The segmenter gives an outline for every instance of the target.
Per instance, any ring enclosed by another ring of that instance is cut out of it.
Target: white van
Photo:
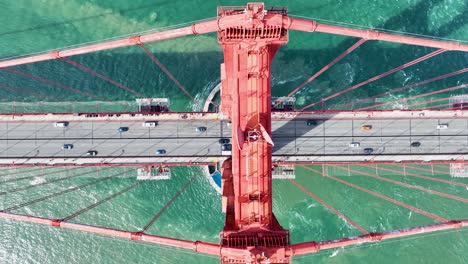
[[[69,124],[70,123],[66,121],[62,121],[60,122],[56,122],[54,123],[54,127],[67,127]]]
[[[145,127],[155,127],[159,124],[158,123],[157,121],[147,121],[143,123],[142,126]]]
[[[448,129],[448,124],[438,124],[437,127],[437,129]]]

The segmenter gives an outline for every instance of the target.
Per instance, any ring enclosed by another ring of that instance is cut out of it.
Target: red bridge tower
[[[225,228],[221,233],[222,254],[221,263],[289,263],[289,232],[281,227],[272,211],[272,167],[271,108],[270,66],[277,49],[288,41],[288,20],[286,8],[265,9],[263,3],[249,3],[246,7],[238,7],[218,8],[218,40],[224,51],[224,62],[221,66],[221,111],[231,119],[233,151],[232,158],[223,164],[223,210],[226,214]]]

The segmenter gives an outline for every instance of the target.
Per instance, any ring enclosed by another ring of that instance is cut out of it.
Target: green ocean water
[[[16,1],[0,1],[0,57],[4,58],[81,44],[213,17],[217,5],[245,5],[239,1],[181,1],[63,0],[47,1],[20,0]],[[212,188],[199,168],[177,168],[171,181],[146,182],[120,196],[71,220],[75,222],[133,230],[143,227],[192,176],[196,178],[149,229],[147,233],[180,238],[216,242],[225,218],[220,209],[220,197]],[[173,249],[30,224],[0,220],[0,263],[218,263],[218,259]],[[468,41],[468,3],[463,0],[337,1],[315,1],[270,1],[268,5],[288,5],[290,14],[379,28]],[[47,217],[63,217],[136,183],[134,169],[100,169],[99,173],[93,168],[60,172],[60,168],[31,171],[0,170],[0,192],[86,172],[90,174],[0,196],[0,209],[22,203],[108,175],[122,173],[118,177],[14,211]],[[329,251],[294,259],[294,263],[468,263],[468,232],[464,229]],[[301,90],[297,97],[298,106],[308,104],[433,51],[434,49],[369,41]],[[434,223],[431,219],[297,167],[298,182],[368,230],[377,232]],[[170,97],[174,111],[195,109],[186,95],[137,47],[129,47],[71,58],[149,97]],[[187,37],[146,45],[195,97],[203,99],[219,81],[219,65],[222,61],[222,54],[214,33],[205,36]],[[272,84],[274,97],[286,94],[358,40],[350,38],[316,33],[312,34],[291,32],[289,43],[278,51],[272,66]],[[286,181],[274,181],[274,212],[282,225],[290,230],[293,243],[314,240],[327,240],[359,235],[359,231],[348,225],[330,211]],[[0,111],[64,111],[89,111],[122,109],[115,105],[103,104],[94,98],[45,84],[0,70],[0,84],[18,89],[0,88]],[[468,53],[446,52],[435,57],[327,102],[327,108],[467,67]],[[52,61],[14,67],[19,70],[101,97],[131,105],[136,96],[61,61]],[[442,216],[453,219],[468,218],[468,207],[463,203],[362,176],[349,177],[340,170],[329,172],[343,179]],[[396,99],[466,83],[468,76],[463,74],[388,96],[382,100]],[[384,175],[390,178],[468,198],[468,189],[461,187],[395,175]],[[53,103],[58,98],[89,103],[89,107],[73,104],[58,105]],[[467,93],[466,88],[432,97],[440,98]],[[450,179],[447,167],[439,167],[444,173],[429,176]],[[468,184],[465,178],[456,180]]]

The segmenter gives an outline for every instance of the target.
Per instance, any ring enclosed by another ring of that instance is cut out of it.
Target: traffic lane
[[[468,140],[466,136],[442,136],[441,134],[440,139],[440,152],[443,153],[453,152],[454,153],[468,153]]]
[[[272,121],[272,136],[298,136],[296,137],[303,136],[323,136],[323,126],[324,120],[316,120],[317,124],[315,125],[307,125],[307,120],[293,120],[285,121],[282,120],[278,121]]]
[[[294,155],[300,153],[304,153],[317,154],[317,155],[323,152],[323,138],[319,138],[315,137],[311,138],[297,138],[297,139],[286,137],[288,138],[282,138],[272,139],[275,144],[273,148],[274,154],[278,155],[283,154],[290,155]]]
[[[468,120],[464,119],[448,119],[438,120],[436,119],[432,120],[426,119],[428,120],[412,120],[412,134],[417,135],[462,135],[467,133]],[[449,128],[445,129],[437,129],[438,124],[447,124]]]
[[[409,149],[409,137],[398,137],[391,140],[387,140],[376,137],[355,137],[354,139],[347,137],[335,137],[317,138],[299,138],[295,140],[292,138],[284,138],[276,139],[273,149],[275,155],[341,155],[364,154],[364,148],[373,148],[375,153],[406,153]],[[353,147],[349,144],[353,142],[357,142],[361,145],[358,147]]]
[[[375,129],[380,129],[381,135],[409,135],[410,133],[410,125],[411,121],[409,120],[378,120],[380,121],[377,128]]]
[[[353,130],[352,132],[354,136],[378,136],[382,134],[381,124],[379,121],[381,120],[354,120],[353,123]],[[368,130],[365,129],[364,126],[370,126],[370,129]]]
[[[117,157],[126,156],[154,156],[157,149],[165,149],[168,156],[186,156],[221,155],[221,146],[216,138],[202,138],[197,140],[185,139],[182,140],[178,139],[114,139],[98,140],[69,140],[65,139],[55,140],[38,140],[34,142],[15,140],[9,141],[8,146],[4,140],[0,145],[3,149],[8,148],[8,150],[0,153],[0,157],[74,157],[85,157],[87,151],[92,150],[98,151],[98,156],[113,156]],[[67,150],[61,149],[64,144],[73,144],[73,149]]]
[[[468,119],[442,119],[444,120],[439,120],[438,124],[447,124],[449,128],[445,129],[440,129],[439,132],[440,135],[461,135],[465,134],[466,135],[468,131]]]
[[[0,132],[1,135],[0,138],[33,138],[37,137],[37,131],[50,131],[52,136],[56,137],[57,136],[63,136],[63,130],[53,130],[54,127],[48,123],[43,123],[34,122],[30,123],[1,123],[2,129]]]
[[[70,122],[69,127],[54,127],[54,123],[45,122],[23,123],[1,123],[0,132],[4,137],[15,138],[85,138],[91,137],[100,138],[142,137],[199,136],[219,136],[223,122],[216,121],[190,122],[161,122],[155,127],[143,127],[143,122]],[[468,120],[459,119],[445,120],[450,128],[441,130],[435,129],[440,122],[435,120],[373,120],[372,124],[365,120],[332,120],[318,121],[318,125],[307,126],[306,120],[278,121],[272,123],[273,136],[323,136],[352,136],[394,135],[410,134],[408,127],[410,122],[412,123],[411,134],[415,135],[459,135],[467,133]],[[224,136],[230,136],[231,128],[226,126],[222,128]],[[361,126],[368,124],[373,125],[371,131],[362,131]],[[118,127],[129,127],[129,131],[120,133],[116,131]],[[196,132],[195,129],[201,126],[208,127],[206,132]]]
[[[351,120],[325,120],[323,124],[325,130],[321,132],[326,136],[349,136],[353,135],[353,121]]]
[[[54,127],[54,123],[42,123],[40,122],[19,124],[9,130],[9,137],[18,139],[29,138],[106,138],[120,138],[124,137],[137,138],[160,137],[166,137],[189,136],[195,137],[212,136],[220,136],[220,121],[214,122],[205,122],[202,124],[193,124],[193,127],[189,126],[184,126],[185,131],[178,133],[181,122],[159,122],[158,126],[154,127],[143,127],[143,122],[112,122],[108,123],[102,122],[75,122],[71,123],[66,127]],[[207,131],[203,132],[196,132],[195,128],[199,126],[203,126],[207,127]],[[129,127],[128,131],[124,132],[117,132],[118,127]],[[4,138],[6,138],[6,130],[4,134]]]

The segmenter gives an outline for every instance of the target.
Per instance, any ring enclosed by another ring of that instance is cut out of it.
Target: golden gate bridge
[[[250,3],[243,7],[218,7],[217,18],[196,23],[190,26],[134,36],[122,39],[0,61],[1,70],[106,102],[105,98],[13,68],[15,66],[51,60],[60,60],[116,86],[138,97],[145,97],[140,92],[116,81],[70,58],[72,56],[129,46],[138,46],[193,102],[197,101],[144,44],[184,36],[218,32],[218,42],[223,49],[224,61],[221,66],[220,114],[209,116],[224,121],[229,121],[232,146],[231,155],[210,154],[204,157],[193,155],[186,157],[174,153],[167,158],[148,156],[142,157],[110,155],[104,159],[100,157],[74,157],[72,162],[51,162],[54,156],[12,157],[2,158],[4,167],[119,166],[197,166],[216,163],[222,160],[222,208],[226,216],[224,228],[220,232],[219,244],[158,236],[145,233],[156,220],[190,184],[194,178],[189,179],[159,213],[139,231],[129,231],[69,222],[74,218],[140,185],[139,182],[60,219],[55,219],[14,213],[13,211],[116,177],[119,173],[63,190],[32,200],[0,209],[0,217],[8,219],[88,232],[102,235],[187,249],[204,254],[219,256],[221,263],[290,263],[291,257],[318,252],[323,250],[450,229],[465,228],[468,223],[468,219],[451,219],[422,209],[338,178],[327,172],[326,168],[332,168],[365,176],[433,194],[466,204],[468,199],[458,196],[378,176],[377,169],[397,173],[402,172],[379,165],[384,164],[397,164],[403,168],[406,176],[468,188],[468,184],[424,176],[411,172],[406,172],[406,168],[439,172],[433,164],[465,164],[466,148],[452,152],[424,153],[393,153],[387,156],[383,153],[361,153],[355,160],[352,155],[310,153],[295,155],[286,153],[276,159],[272,151],[277,141],[272,135],[272,111],[342,59],[368,41],[384,41],[435,48],[436,50],[336,93],[327,95],[297,110],[279,113],[277,120],[291,120],[306,115],[302,120],[317,122],[325,115],[335,115],[342,120],[361,120],[355,115],[381,116],[379,120],[396,120],[402,117],[400,111],[386,111],[372,110],[397,102],[463,89],[467,84],[462,84],[405,98],[379,103],[353,110],[346,110],[351,104],[363,102],[467,72],[468,68],[464,68],[418,82],[393,89],[387,92],[340,105],[333,109],[325,109],[326,102],[401,70],[447,52],[459,51],[468,52],[468,45],[464,44],[319,23],[317,21],[289,16],[285,7],[265,7],[263,3]],[[272,176],[275,166],[297,165],[315,173],[435,220],[435,224],[385,232],[371,232],[292,179],[291,183],[361,232],[361,236],[328,241],[314,241],[292,244],[289,231],[281,227],[272,210]],[[271,100],[270,71],[272,59],[279,48],[288,42],[290,30],[327,33],[359,38],[355,43],[293,90],[285,97],[276,101]],[[48,113],[19,113],[1,114],[4,122],[31,122],[35,120],[76,119],[82,122],[79,115],[64,112],[47,119]],[[435,120],[449,117],[466,122],[466,111],[449,106],[439,111],[429,111],[422,109],[407,112],[411,115],[417,114],[416,118]],[[188,113],[168,112],[164,113],[143,113],[145,120],[205,120],[210,113]],[[136,115],[128,112],[95,113],[84,118],[105,118],[103,122],[116,118],[131,118]],[[5,195],[52,183],[50,181],[0,192]],[[375,174],[350,168],[350,164],[377,170]],[[19,88],[1,85],[3,89],[20,92],[26,92]],[[423,163],[431,165],[430,169],[410,166]],[[322,164],[321,171],[306,166],[312,164]],[[54,180],[59,181],[89,173],[87,172]],[[305,111],[313,107],[321,107],[320,111]],[[371,129],[372,125],[362,125],[362,130]],[[411,106],[417,106],[425,102],[418,102]],[[54,98],[50,95],[41,95],[46,98]],[[33,95],[40,95],[34,92],[27,92]],[[438,126],[448,125],[438,122]]]

